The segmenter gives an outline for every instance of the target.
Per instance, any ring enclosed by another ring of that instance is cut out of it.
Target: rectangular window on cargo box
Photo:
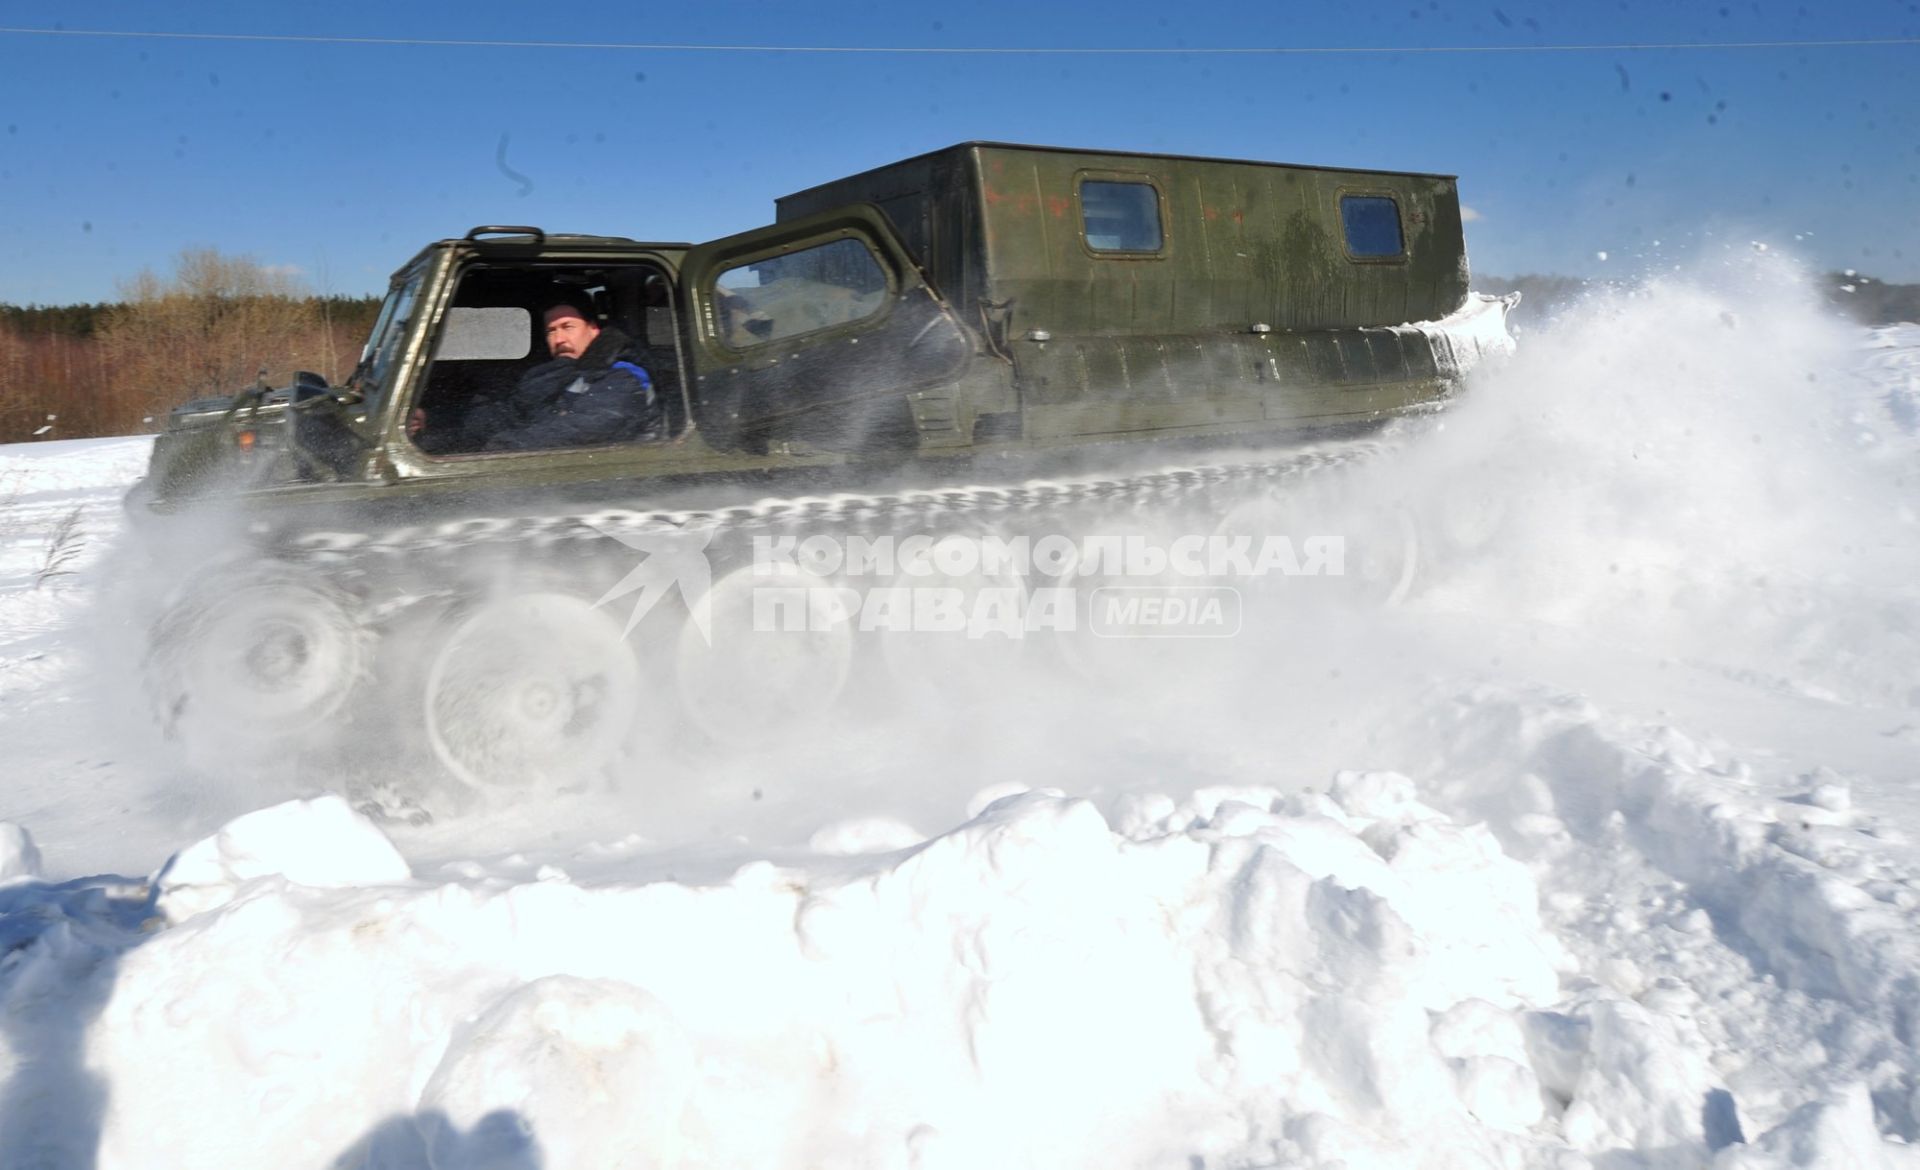
[[[1149,183],[1090,180],[1081,182],[1080,199],[1085,237],[1088,247],[1097,252],[1155,253],[1161,251],[1164,241],[1158,193]]]
[[[1405,252],[1397,204],[1391,197],[1377,196],[1346,195],[1341,197],[1341,215],[1349,254],[1355,257],[1378,258],[1398,257]]]

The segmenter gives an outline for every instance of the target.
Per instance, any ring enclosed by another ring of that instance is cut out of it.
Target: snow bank
[[[157,908],[174,922],[227,904],[250,883],[276,878],[301,886],[323,888],[405,881],[411,875],[408,865],[385,835],[338,795],[286,803],[244,815],[224,826],[218,833],[175,855],[153,879]]]
[[[1818,880],[1787,881],[1808,860],[1763,831],[1764,806],[1730,810],[1707,751],[1669,732],[1639,743],[1579,706],[1481,696],[1461,707],[1444,799],[1491,814],[1483,826],[1441,813],[1398,773],[1342,772],[1323,793],[1231,788],[1121,797],[1109,811],[1047,791],[1004,795],[959,828],[901,852],[785,867],[754,862],[719,884],[580,885],[554,869],[529,882],[465,863],[452,883],[413,878],[379,833],[334,799],[291,803],[245,816],[179,855],[154,884],[169,926],[126,946],[86,1041],[87,1065],[111,1086],[100,1121],[99,1165],[468,1166],[1131,1166],[1562,1167],[1622,1164],[1654,1170],[1907,1165],[1875,1108],[1912,1073],[1889,1063],[1857,1088],[1778,1104],[1729,1074],[1700,1030],[1717,972],[1702,970],[1697,990],[1638,977],[1650,949],[1714,940],[1715,924],[1668,923],[1589,884],[1580,898],[1617,925],[1615,961],[1576,966],[1539,910],[1566,900],[1536,883],[1578,853],[1648,856],[1703,890],[1702,903],[1783,983],[1842,1000],[1886,1029],[1859,1045],[1892,1044],[1913,1001],[1914,932]],[[1517,749],[1537,772],[1517,790],[1466,768],[1480,747],[1508,768]]]
[[[160,901],[175,924],[126,954],[87,1045],[89,1064],[114,1085],[104,1113],[100,1167],[163,1165],[523,1165],[1052,1167],[1286,1163],[1448,1167],[1524,1156],[1544,1101],[1522,1040],[1527,1012],[1557,996],[1556,946],[1539,925],[1531,879],[1482,829],[1460,825],[1419,803],[1405,777],[1351,773],[1325,794],[1283,798],[1270,790],[1133,800],[1112,825],[1090,803],[1037,792],[999,800],[959,829],[846,877],[752,864],[720,886],[582,887],[565,880],[420,884],[336,801],[296,803],[249,815],[180,855],[160,880]]]
[[[1857,1082],[1839,1086],[1820,1100],[1801,1107],[1783,1124],[1763,1137],[1753,1148],[1729,1148],[1714,1164],[1714,1170],[1904,1170],[1920,1164],[1920,1152],[1882,1142],[1874,1132],[1874,1110],[1866,1088]]]
[[[30,495],[109,488],[122,491],[146,470],[154,440],[152,436],[123,437],[53,441],[0,445],[0,498],[11,494]]]
[[[1534,872],[1563,876],[1542,891],[1558,935],[1586,940],[1576,965],[1596,977],[1556,1011],[1526,1017],[1532,1064],[1550,1095],[1567,1102],[1560,1124],[1569,1144],[1591,1155],[1624,1148],[1643,1152],[1652,1166],[1698,1166],[1702,1149],[1717,1151],[1716,1170],[1786,1167],[1920,1167],[1920,1152],[1881,1135],[1911,1133],[1920,1122],[1920,1059],[1909,1039],[1920,1010],[1920,873],[1878,845],[1901,836],[1877,818],[1856,812],[1832,774],[1811,774],[1785,796],[1757,790],[1750,767],[1670,727],[1640,725],[1604,715],[1582,700],[1477,691],[1461,695],[1443,719],[1452,779],[1432,795],[1436,803],[1481,815],[1509,851],[1532,862]]]

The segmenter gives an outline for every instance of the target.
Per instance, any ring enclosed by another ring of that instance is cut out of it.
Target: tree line
[[[193,249],[180,253],[168,278],[146,271],[122,286],[119,302],[44,307],[0,305],[0,443],[154,432],[162,428],[171,407],[195,398],[230,394],[266,376],[273,385],[286,385],[296,370],[312,370],[336,382],[350,373],[379,308],[379,297],[314,296],[296,277],[213,249]]]
[[[121,302],[94,302],[80,304],[53,306],[0,304],[0,329],[26,335],[54,335],[89,338],[99,333],[110,316],[126,308]],[[371,295],[357,296],[334,295],[306,297],[320,309],[323,317],[350,328],[370,328],[379,308],[381,298]]]
[[[0,443],[154,432],[162,428],[171,407],[196,398],[230,394],[254,383],[263,373],[272,385],[286,385],[297,370],[312,370],[337,383],[351,371],[379,308],[378,297],[315,296],[292,276],[210,248],[181,252],[168,278],[146,271],[122,286],[118,302],[45,307],[0,305]],[[1822,290],[1837,312],[1868,325],[1920,320],[1920,284],[1890,284],[1850,272],[1822,276]],[[1514,278],[1482,277],[1473,282],[1480,291],[1526,293],[1516,321],[1544,321],[1585,294],[1590,283],[1567,277],[1530,275]]]

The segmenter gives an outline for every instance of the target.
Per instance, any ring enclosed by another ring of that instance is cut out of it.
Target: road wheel
[[[790,566],[744,564],[719,577],[689,609],[674,644],[675,671],[682,710],[695,726],[718,744],[755,747],[816,724],[837,706],[851,675],[854,645],[853,619],[835,582]]]
[[[425,684],[425,719],[428,742],[438,761],[456,777],[481,790],[554,791],[579,787],[597,780],[621,754],[645,697],[640,667],[615,615],[581,598],[558,592],[531,592],[488,601],[460,616],[432,659]]]
[[[156,623],[144,667],[145,681],[163,727],[195,752],[300,747],[326,738],[334,718],[367,675],[372,639],[358,619],[355,599],[316,574],[288,564],[224,568],[195,580]]]

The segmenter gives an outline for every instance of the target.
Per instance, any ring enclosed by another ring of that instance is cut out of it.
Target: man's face
[[[549,310],[544,317],[547,343],[552,357],[576,360],[601,332],[600,327],[585,318],[581,311],[569,305],[561,305]]]

